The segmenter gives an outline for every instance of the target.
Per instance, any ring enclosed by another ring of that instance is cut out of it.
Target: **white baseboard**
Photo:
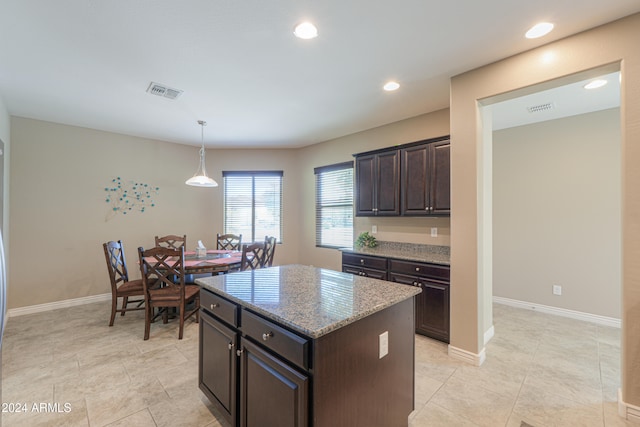
[[[533,303],[506,298],[493,296],[493,302],[520,308],[543,312],[544,313],[556,315],[594,323],[606,326],[620,328],[621,326],[621,319],[603,316],[587,313],[566,309],[549,306]]]
[[[90,303],[106,301],[110,301],[112,297],[112,293],[102,294],[54,302],[10,309],[7,312],[8,317],[12,317],[48,311],[63,308],[71,307]]]
[[[448,353],[452,358],[457,359],[476,366],[480,366],[485,362],[486,356],[485,349],[483,348],[480,353],[476,354],[453,346],[448,344]]]
[[[622,390],[618,388],[618,415],[622,417],[627,420],[632,421],[636,423],[640,423],[640,407],[633,405],[627,403],[623,401],[622,396]]]
[[[493,324],[484,334],[484,345],[486,346],[487,343],[493,338],[495,331]]]

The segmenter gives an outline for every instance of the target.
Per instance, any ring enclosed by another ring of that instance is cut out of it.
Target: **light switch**
[[[388,353],[388,331],[385,331],[385,332],[379,335],[379,357],[380,359],[387,355]]]
[[[438,233],[438,231],[437,227],[431,227],[431,237],[437,237]]]
[[[372,234],[376,234],[378,230],[377,229],[377,225],[372,225]]]

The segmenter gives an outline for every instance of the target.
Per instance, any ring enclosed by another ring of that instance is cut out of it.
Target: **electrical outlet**
[[[388,353],[388,331],[385,331],[385,332],[379,335],[379,357],[380,359],[387,355]]]
[[[562,295],[562,286],[560,285],[553,285],[553,294],[556,295]]]
[[[372,225],[372,234],[376,234],[378,230],[377,227],[377,225]]]
[[[431,227],[431,237],[437,237],[438,233],[438,231],[437,227]]]

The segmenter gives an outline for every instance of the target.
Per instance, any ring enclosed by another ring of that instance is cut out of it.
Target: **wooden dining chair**
[[[161,246],[176,249],[182,247],[187,248],[186,235],[181,236],[177,235],[168,235],[161,237],[155,236],[155,246]]]
[[[242,247],[242,234],[237,235],[233,234],[225,234],[221,235],[217,232],[217,250],[235,250],[240,251]]]
[[[273,236],[265,236],[265,254],[264,267],[270,267],[273,265],[273,261],[277,242],[277,238]]]
[[[150,325],[158,316],[162,315],[163,323],[167,324],[170,307],[178,310],[176,314],[179,319],[179,339],[183,339],[184,321],[195,314],[195,322],[199,323],[200,293],[200,287],[196,285],[185,284],[184,261],[184,246],[176,249],[157,246],[145,251],[142,247],[138,248],[142,280],[145,298],[145,325],[144,340],[149,340]],[[159,309],[158,313],[154,313],[155,307]],[[187,304],[194,304],[187,308]]]
[[[242,253],[241,260],[240,271],[253,270],[264,267],[265,257],[265,243],[261,242],[257,242],[259,243],[246,244],[242,246]]]
[[[112,306],[109,326],[113,326],[115,318],[116,312],[120,312],[123,317],[126,311],[143,310],[144,298],[143,284],[141,279],[131,280],[129,279],[124,250],[122,242],[119,239],[117,242],[113,241],[103,243],[103,247],[111,284],[112,298]],[[118,298],[122,298],[122,306],[118,310]],[[129,297],[140,297],[140,299],[133,300],[129,300]],[[129,304],[136,304],[135,307],[129,307]]]

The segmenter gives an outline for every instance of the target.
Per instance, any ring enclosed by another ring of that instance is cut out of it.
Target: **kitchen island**
[[[399,284],[301,265],[288,265],[204,278],[196,281],[201,287],[201,308],[199,374],[200,388],[233,426],[285,427],[290,426],[349,426],[407,426],[414,402],[414,297],[420,289]]]

